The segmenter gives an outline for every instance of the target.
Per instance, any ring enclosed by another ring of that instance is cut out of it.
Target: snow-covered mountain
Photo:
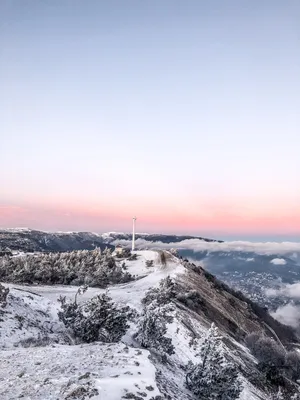
[[[72,286],[46,286],[3,284],[10,289],[5,305],[0,306],[0,352],[1,364],[0,377],[1,399],[13,400],[21,397],[33,400],[44,399],[84,399],[91,398],[96,400],[147,399],[197,400],[196,396],[187,387],[186,376],[189,363],[197,363],[201,339],[206,335],[211,323],[215,323],[223,337],[222,348],[228,361],[237,366],[243,390],[239,398],[243,400],[270,400],[270,393],[277,390],[276,386],[265,382],[257,361],[246,346],[245,337],[252,332],[259,332],[291,348],[291,343],[296,344],[300,341],[293,330],[280,324],[271,318],[266,311],[226,287],[203,269],[168,252],[164,252],[164,259],[159,251],[136,251],[135,257],[114,260],[136,279],[129,282],[102,288],[90,288],[77,300],[82,304],[97,295],[107,293],[119,307],[130,307],[133,313],[126,334],[116,343],[94,342],[76,345],[73,336],[57,317],[61,309],[57,299],[62,294],[72,301],[79,287]],[[150,305],[147,311],[152,322],[160,320],[163,310],[169,314],[165,319],[166,332],[156,339],[156,346],[139,338],[143,333],[140,328],[151,329],[145,323],[145,298],[149,290],[153,290],[147,300]],[[159,344],[168,339],[175,350],[163,355]],[[161,290],[161,281],[167,278],[176,286],[169,292]],[[298,387],[294,384],[284,389],[293,393]]]
[[[176,249],[181,256],[201,265],[231,287],[240,290],[254,301],[269,309],[280,320],[285,323],[300,327],[300,242],[257,242],[236,241],[226,242],[199,238],[143,234],[137,236],[136,245],[138,249]],[[119,244],[130,247],[131,239],[129,235],[110,233],[105,238],[106,242],[113,245]]]
[[[55,252],[60,251],[85,250],[91,250],[97,247],[101,248],[102,250],[106,247],[114,248],[110,244],[105,242],[102,236],[96,233],[88,232],[46,232],[35,230],[20,228],[18,229],[0,229],[0,251],[7,248],[14,250],[25,252],[44,251],[50,251]]]
[[[91,250],[97,247],[103,249],[106,247],[113,247],[115,242],[122,240],[130,242],[131,238],[131,233],[110,232],[101,234],[90,232],[47,232],[23,228],[16,228],[12,229],[0,229],[0,250],[7,248],[26,252],[39,251],[54,251]],[[160,234],[146,234],[137,234],[137,239],[142,240],[146,240],[151,243],[156,242],[164,243],[181,242],[185,240],[195,239],[210,242],[215,240],[191,236],[166,235]]]
[[[201,265],[229,285],[242,292],[262,306],[267,307],[282,322],[296,326],[300,326],[300,276],[300,243],[287,242],[283,243],[258,243],[238,241],[226,242],[199,237],[189,236],[138,233],[136,243],[137,249],[176,249],[181,256]],[[60,232],[54,233],[25,229],[7,229],[0,231],[0,252],[8,248],[15,250],[27,252],[34,251],[69,251],[81,249],[91,250],[99,246],[102,250],[106,247],[113,247],[119,244],[130,247],[131,243],[131,233],[111,232],[101,234],[86,232]]]

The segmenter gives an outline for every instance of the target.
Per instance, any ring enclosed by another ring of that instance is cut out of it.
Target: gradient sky
[[[47,230],[130,230],[132,215],[138,215],[138,231],[204,234],[223,237],[265,237],[300,238],[300,2],[296,0],[187,0],[0,0],[0,227],[24,226]]]

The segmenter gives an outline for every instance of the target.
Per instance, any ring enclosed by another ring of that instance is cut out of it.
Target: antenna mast
[[[137,219],[136,217],[133,217],[133,225],[132,240],[132,251],[136,250],[135,249],[135,223]]]

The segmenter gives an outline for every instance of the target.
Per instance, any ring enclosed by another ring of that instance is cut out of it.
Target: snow
[[[184,385],[185,374],[181,367],[190,361],[195,362],[197,351],[197,337],[193,342],[188,325],[201,337],[207,329],[207,325],[175,309],[173,322],[167,325],[168,330],[167,335],[172,338],[176,353],[170,357],[173,367],[163,366],[148,358],[150,353],[146,350],[137,348],[133,337],[136,327],[133,323],[123,339],[123,343],[111,344],[97,343],[81,345],[67,345],[61,339],[66,333],[64,326],[58,319],[59,304],[56,299],[61,295],[73,299],[79,287],[71,286],[4,285],[10,287],[7,306],[0,318],[0,357],[2,361],[0,374],[1,400],[13,400],[22,395],[24,399],[36,400],[67,399],[72,391],[81,390],[94,391],[93,400],[120,400],[127,394],[131,393],[137,396],[141,393],[146,393],[148,399],[160,394],[156,381],[156,367],[164,375],[166,383],[172,385],[174,399],[188,399],[190,395]],[[165,266],[160,263],[159,253],[155,251],[136,251],[137,260],[118,260],[119,264],[125,262],[129,272],[136,276],[136,281],[109,287],[109,294],[115,302],[142,311],[141,301],[148,289],[158,286],[160,280],[168,276],[175,278],[187,271],[179,259],[170,255]],[[51,344],[45,347],[23,348],[20,342],[25,339],[38,338],[40,335],[49,337],[54,341],[59,341],[60,344]],[[244,390],[239,400],[252,400],[265,399],[264,395],[259,393],[244,379]],[[78,301],[84,301],[107,290],[97,288],[89,288],[82,296],[78,296]],[[146,267],[146,260],[153,260],[153,266]]]
[[[157,251],[136,251],[137,259],[132,261],[126,260],[125,263],[128,268],[128,272],[136,276],[137,280],[124,284],[116,285],[109,287],[109,294],[117,303],[129,305],[137,310],[141,310],[141,300],[144,296],[146,291],[150,288],[158,285],[160,280],[168,276],[174,277],[178,274],[186,272],[181,263],[174,257],[170,259],[165,267],[159,263]],[[72,300],[79,288],[75,286],[69,286],[57,285],[51,286],[43,285],[39,286],[35,285],[27,285],[26,289],[43,296],[52,301],[56,301],[61,294]],[[107,292],[107,289],[89,288],[83,295],[78,297],[78,301],[85,301],[98,294]],[[146,263],[147,259],[154,261],[153,267],[147,268]],[[8,287],[23,288],[25,286],[9,284]],[[121,259],[120,263],[125,262]]]
[[[119,400],[128,393],[136,394],[143,392],[152,397],[160,394],[155,381],[155,367],[150,363],[148,351],[128,347],[122,343],[110,344],[95,343],[95,344],[71,346],[56,345],[44,348],[20,348],[1,352],[1,372],[0,383],[2,395],[2,399],[16,399],[22,396],[23,399],[38,400],[65,399],[73,392],[79,388],[90,390],[95,389],[97,394],[91,398],[98,400]]]
[[[24,340],[34,338],[38,338],[40,335],[48,337],[53,340],[57,340],[65,330],[64,325],[59,321],[57,313],[58,309],[58,305],[41,296],[33,295],[32,293],[16,289],[10,289],[7,300],[7,305],[4,309],[0,309],[0,348],[10,348],[17,345]]]
[[[18,227],[14,228],[1,228],[0,231],[3,232],[30,232],[31,230],[30,228],[26,227]]]

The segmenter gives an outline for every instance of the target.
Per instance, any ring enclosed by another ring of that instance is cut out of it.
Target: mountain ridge
[[[7,398],[12,399],[12,388],[11,381],[16,373],[28,370],[38,375],[35,365],[27,365],[30,355],[30,348],[24,351],[24,339],[44,343],[32,349],[34,362],[41,363],[43,369],[42,380],[36,378],[35,387],[27,384],[30,374],[16,381],[17,393],[27,390],[27,395],[33,399],[44,399],[46,389],[43,382],[47,380],[48,399],[57,398],[57,393],[61,393],[60,398],[65,399],[63,380],[57,379],[56,370],[41,360],[48,357],[54,360],[57,351],[62,375],[68,381],[73,374],[72,383],[77,388],[84,386],[85,390],[93,389],[95,393],[103,394],[107,400],[118,400],[122,398],[142,398],[140,387],[145,388],[143,368],[139,370],[140,365],[151,369],[151,385],[161,399],[186,400],[197,399],[185,387],[185,366],[190,362],[196,362],[199,342],[212,323],[215,323],[223,337],[224,349],[229,359],[236,363],[244,389],[240,399],[251,400],[270,400],[269,394],[277,389],[270,381],[266,387],[263,373],[259,370],[257,362],[246,347],[245,337],[252,332],[259,332],[267,337],[274,337],[273,330],[283,345],[289,348],[291,342],[299,344],[299,339],[293,329],[284,326],[269,317],[266,311],[254,304],[219,281],[204,269],[169,252],[165,253],[166,258],[164,262],[159,251],[146,250],[135,252],[136,257],[114,258],[116,263],[135,276],[135,280],[121,284],[109,285],[105,288],[90,288],[78,301],[82,302],[108,292],[115,303],[123,307],[128,306],[134,310],[133,320],[121,342],[112,345],[111,350],[118,353],[110,357],[109,345],[99,342],[83,344],[66,343],[66,334],[54,310],[59,311],[57,299],[62,293],[66,293],[69,300],[73,299],[79,287],[64,285],[25,285],[8,284],[10,291],[0,325],[0,344],[10,347],[0,349],[3,359],[12,376],[7,378],[4,368],[2,373],[6,376],[5,387]],[[172,340],[175,352],[162,356],[152,344],[141,345],[136,334],[144,317],[154,317],[155,322],[166,305],[170,314],[166,321],[166,337]],[[64,361],[59,354],[79,354],[83,363],[75,362],[75,373],[72,364],[72,359]],[[98,360],[89,359],[89,354],[98,350],[103,355],[101,369]],[[134,365],[126,367],[121,361],[127,353],[134,359]],[[109,381],[109,385],[117,385],[119,394],[110,394],[108,385],[100,384]],[[161,281],[171,285],[171,290],[166,292],[162,288]],[[151,306],[145,315],[145,299],[147,295]],[[41,316],[33,326],[32,321],[41,309]],[[126,397],[125,389],[134,394],[137,397]],[[286,380],[287,390],[294,390],[292,385]],[[90,259],[90,252],[82,251],[86,256],[86,261]],[[14,329],[14,336],[7,330],[11,325]],[[24,317],[33,310],[32,319]],[[111,373],[104,372],[109,367]],[[74,252],[72,259],[78,254]],[[111,256],[107,253],[107,261]]]
[[[125,240],[129,241],[132,237],[132,233],[112,232],[105,233],[83,232],[51,232],[36,230],[28,228],[9,228],[7,229],[0,229],[0,249],[8,248],[12,250],[17,250],[26,252],[43,251],[61,251],[84,250],[91,250],[99,246],[103,251],[105,247],[114,248],[114,241]],[[197,236],[183,235],[170,235],[158,234],[136,233],[136,239],[146,239],[149,241],[165,243],[175,242],[180,242],[184,240],[193,239],[197,239],[209,242],[222,242],[217,240]]]

